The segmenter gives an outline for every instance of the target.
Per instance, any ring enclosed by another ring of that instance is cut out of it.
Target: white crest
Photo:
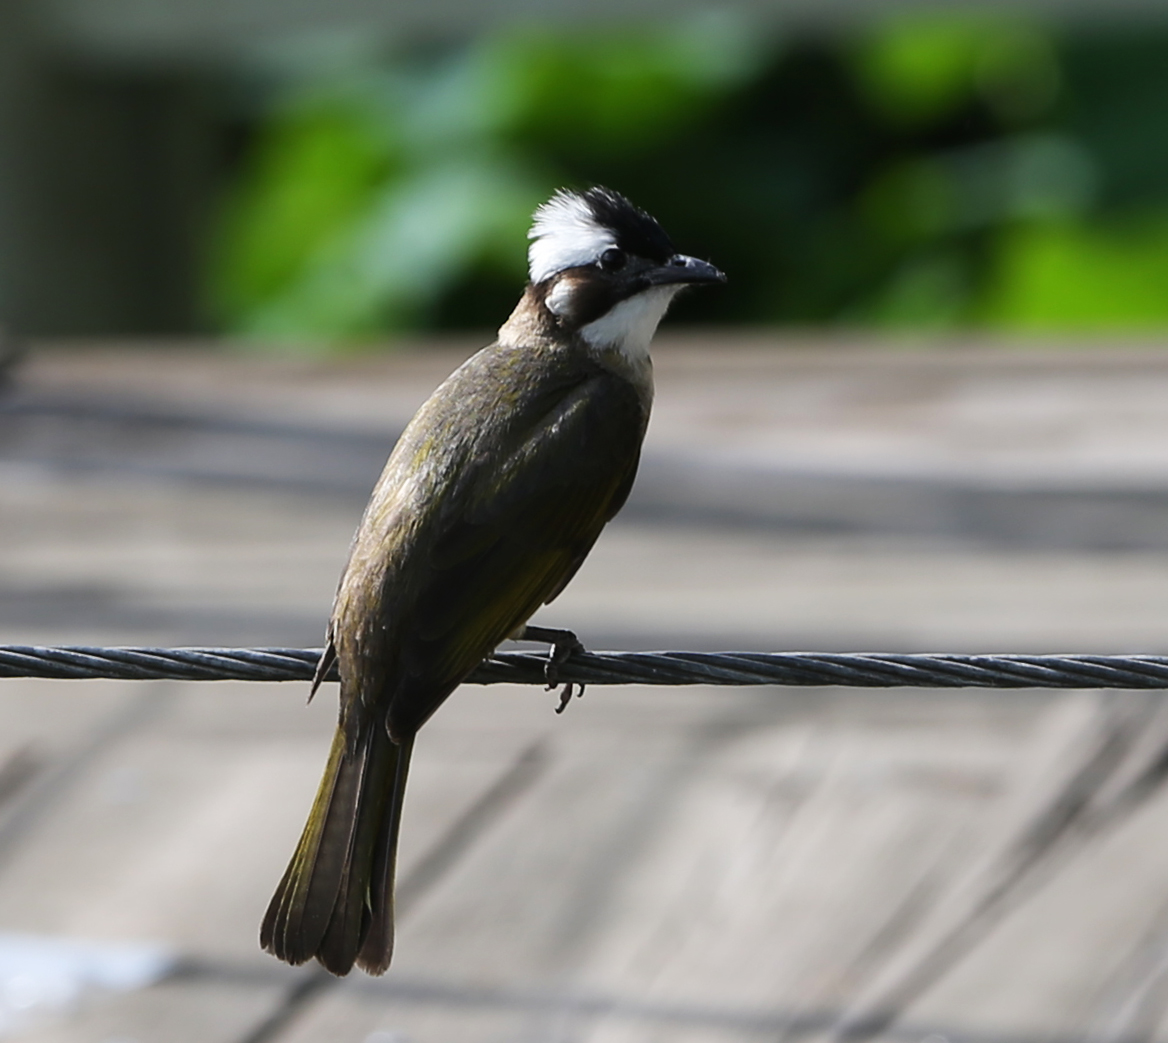
[[[565,190],[559,190],[535,211],[533,223],[528,235],[532,241],[528,251],[530,279],[532,283],[538,283],[565,269],[594,263],[603,251],[617,245],[612,231],[597,223],[587,202],[578,194]]]

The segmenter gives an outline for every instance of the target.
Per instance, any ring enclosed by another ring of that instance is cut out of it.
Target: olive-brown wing
[[[645,410],[632,387],[607,373],[593,371],[500,446],[472,461],[459,482],[459,493],[436,520],[438,532],[427,548],[428,569],[406,612],[398,618],[398,679],[390,706],[391,730],[404,735],[417,728],[457,684],[501,642],[559,590],[578,567],[605,525],[623,502],[636,469],[646,421]]]

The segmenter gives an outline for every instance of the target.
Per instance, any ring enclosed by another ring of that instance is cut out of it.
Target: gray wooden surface
[[[119,994],[96,990],[71,1009],[46,1013],[19,1037],[57,1043],[309,1043],[624,1043],[887,1039],[948,1043],[1161,1040],[1168,997],[1168,711],[1157,694],[594,689],[556,718],[553,698],[534,689],[462,688],[425,729],[418,746],[403,828],[398,955],[386,978],[333,981],[281,966],[256,949],[257,922],[298,833],[320,770],[336,706],[329,691],[306,709],[304,685],[14,682],[0,691],[0,931],[168,945],[179,963],[158,985]],[[333,466],[335,447],[387,439],[458,352],[328,364],[184,353],[55,353],[34,359],[16,392],[26,401],[119,404],[122,419],[0,412],[0,628],[4,642],[316,643],[361,501],[355,483],[306,481],[298,451]],[[1155,541],[1122,550],[977,538],[953,529],[830,532],[645,514],[615,525],[546,622],[572,624],[591,646],[1159,651],[1168,646],[1168,556]],[[853,472],[882,480],[948,430],[951,455],[979,459],[985,477],[1037,484],[1064,448],[1084,488],[1135,473],[1144,490],[1168,487],[1168,451],[1148,434],[1168,422],[1168,365],[1155,356],[1080,357],[1072,367],[1007,354],[881,359],[842,354],[722,357],[692,348],[659,354],[661,432],[649,451],[683,462],[709,452],[711,431],[749,420],[756,432],[718,450],[752,468],[792,462],[749,458],[749,446],[798,446],[823,429],[816,473],[840,424],[852,424]],[[901,404],[847,414],[861,374],[875,387],[904,386]],[[996,414],[991,447],[951,434]],[[1125,414],[1122,389],[1135,383],[1141,395]]]

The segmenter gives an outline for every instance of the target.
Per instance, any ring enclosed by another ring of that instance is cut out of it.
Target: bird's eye
[[[605,250],[599,257],[599,265],[603,270],[611,272],[623,268],[627,260],[626,254],[618,248],[613,247]]]

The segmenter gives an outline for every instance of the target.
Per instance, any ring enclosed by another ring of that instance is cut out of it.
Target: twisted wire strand
[[[1153,689],[1168,688],[1168,656],[833,653],[781,652],[768,653],[663,651],[659,652],[576,652],[559,668],[559,680],[591,685],[773,685],[798,686],[976,688],[1082,688]],[[310,681],[322,650],[315,648],[197,648],[0,646],[0,678],[30,677],[60,679]],[[538,652],[499,652],[482,663],[467,679],[469,683],[545,684],[546,654]],[[337,680],[335,669],[327,679]]]

